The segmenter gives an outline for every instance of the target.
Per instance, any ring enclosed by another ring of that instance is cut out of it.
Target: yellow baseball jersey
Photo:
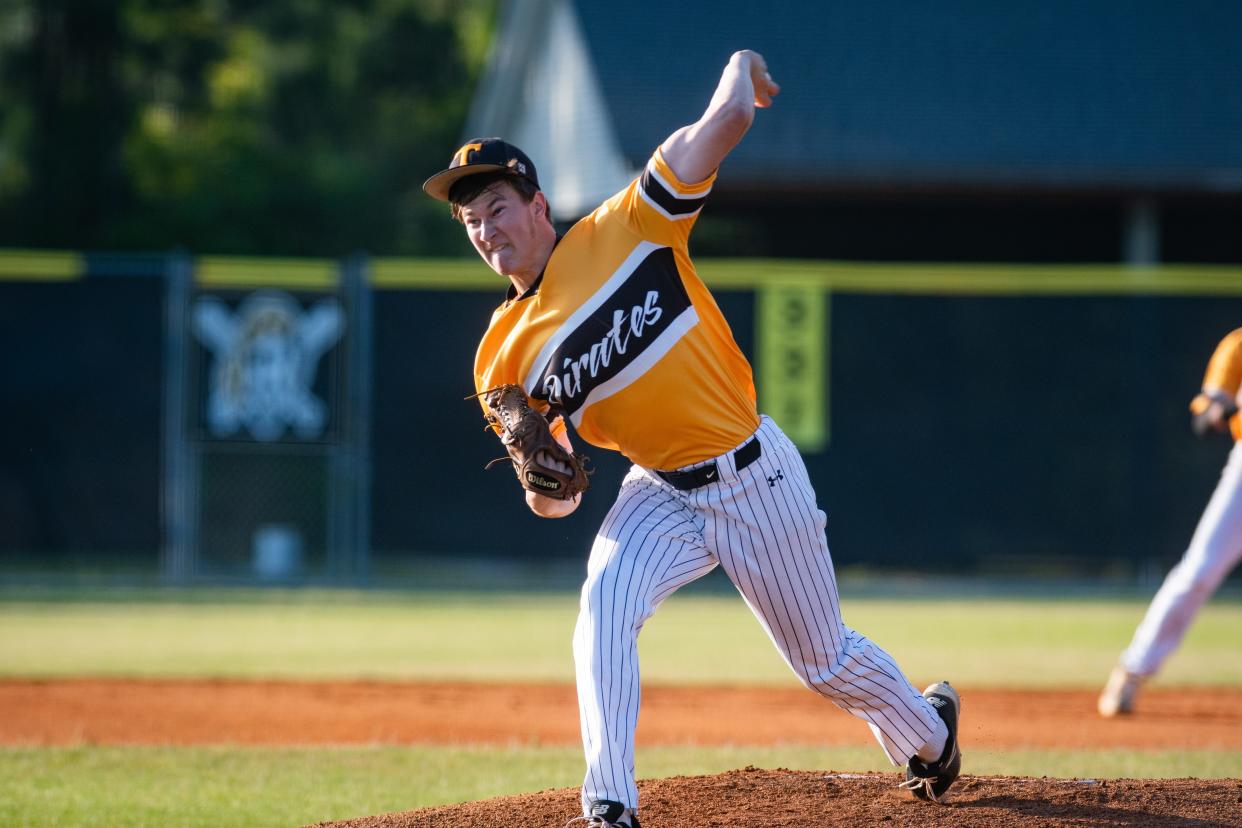
[[[1231,332],[1219,343],[1208,364],[1202,385],[1202,389],[1218,391],[1236,400],[1242,381],[1242,327]],[[1235,440],[1242,440],[1242,415],[1235,414],[1229,421],[1231,432]],[[1192,401],[1192,412],[1199,413],[1196,408],[1207,409],[1206,398],[1201,396]]]
[[[564,416],[587,443],[621,452],[640,466],[670,470],[718,456],[740,445],[759,424],[753,375],[713,297],[698,276],[687,251],[688,237],[716,176],[692,185],[679,181],[657,150],[637,179],[576,224],[559,240],[536,287],[519,297],[512,288],[506,301],[494,313],[477,351],[474,373],[477,391],[508,383],[520,384],[543,411]]]

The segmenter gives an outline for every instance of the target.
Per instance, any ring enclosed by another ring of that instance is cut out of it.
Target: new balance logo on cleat
[[[585,823],[583,828],[641,828],[635,813],[621,803],[607,800],[590,802],[587,816],[572,818],[563,828],[570,828],[576,824]]]

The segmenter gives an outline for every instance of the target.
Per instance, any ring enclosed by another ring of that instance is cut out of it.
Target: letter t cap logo
[[[467,164],[469,159],[468,156],[471,151],[477,151],[481,149],[482,143],[468,143],[460,148],[456,154],[453,166],[458,167]]]

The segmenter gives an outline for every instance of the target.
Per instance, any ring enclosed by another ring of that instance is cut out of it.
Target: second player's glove
[[[584,455],[566,450],[552,435],[547,419],[532,407],[523,389],[514,383],[491,389],[480,394],[488,410],[486,420],[497,432],[512,462],[519,481],[525,489],[557,500],[569,500],[589,487],[587,459]]]
[[[1191,401],[1190,408],[1192,416],[1192,429],[1196,436],[1203,437],[1212,432],[1228,432],[1228,420],[1239,412],[1236,404],[1230,399],[1211,396],[1206,393],[1200,393]]]

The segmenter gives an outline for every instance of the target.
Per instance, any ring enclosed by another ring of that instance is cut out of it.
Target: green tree
[[[458,3],[447,0],[177,0],[54,0],[29,0],[5,5],[0,18],[0,244],[81,248],[161,249],[181,245],[193,251],[295,255],[339,255],[360,248],[379,253],[423,254],[461,251],[460,240],[445,235],[442,209],[419,193],[421,179],[439,167],[460,136],[469,102],[490,42],[496,3]]]

